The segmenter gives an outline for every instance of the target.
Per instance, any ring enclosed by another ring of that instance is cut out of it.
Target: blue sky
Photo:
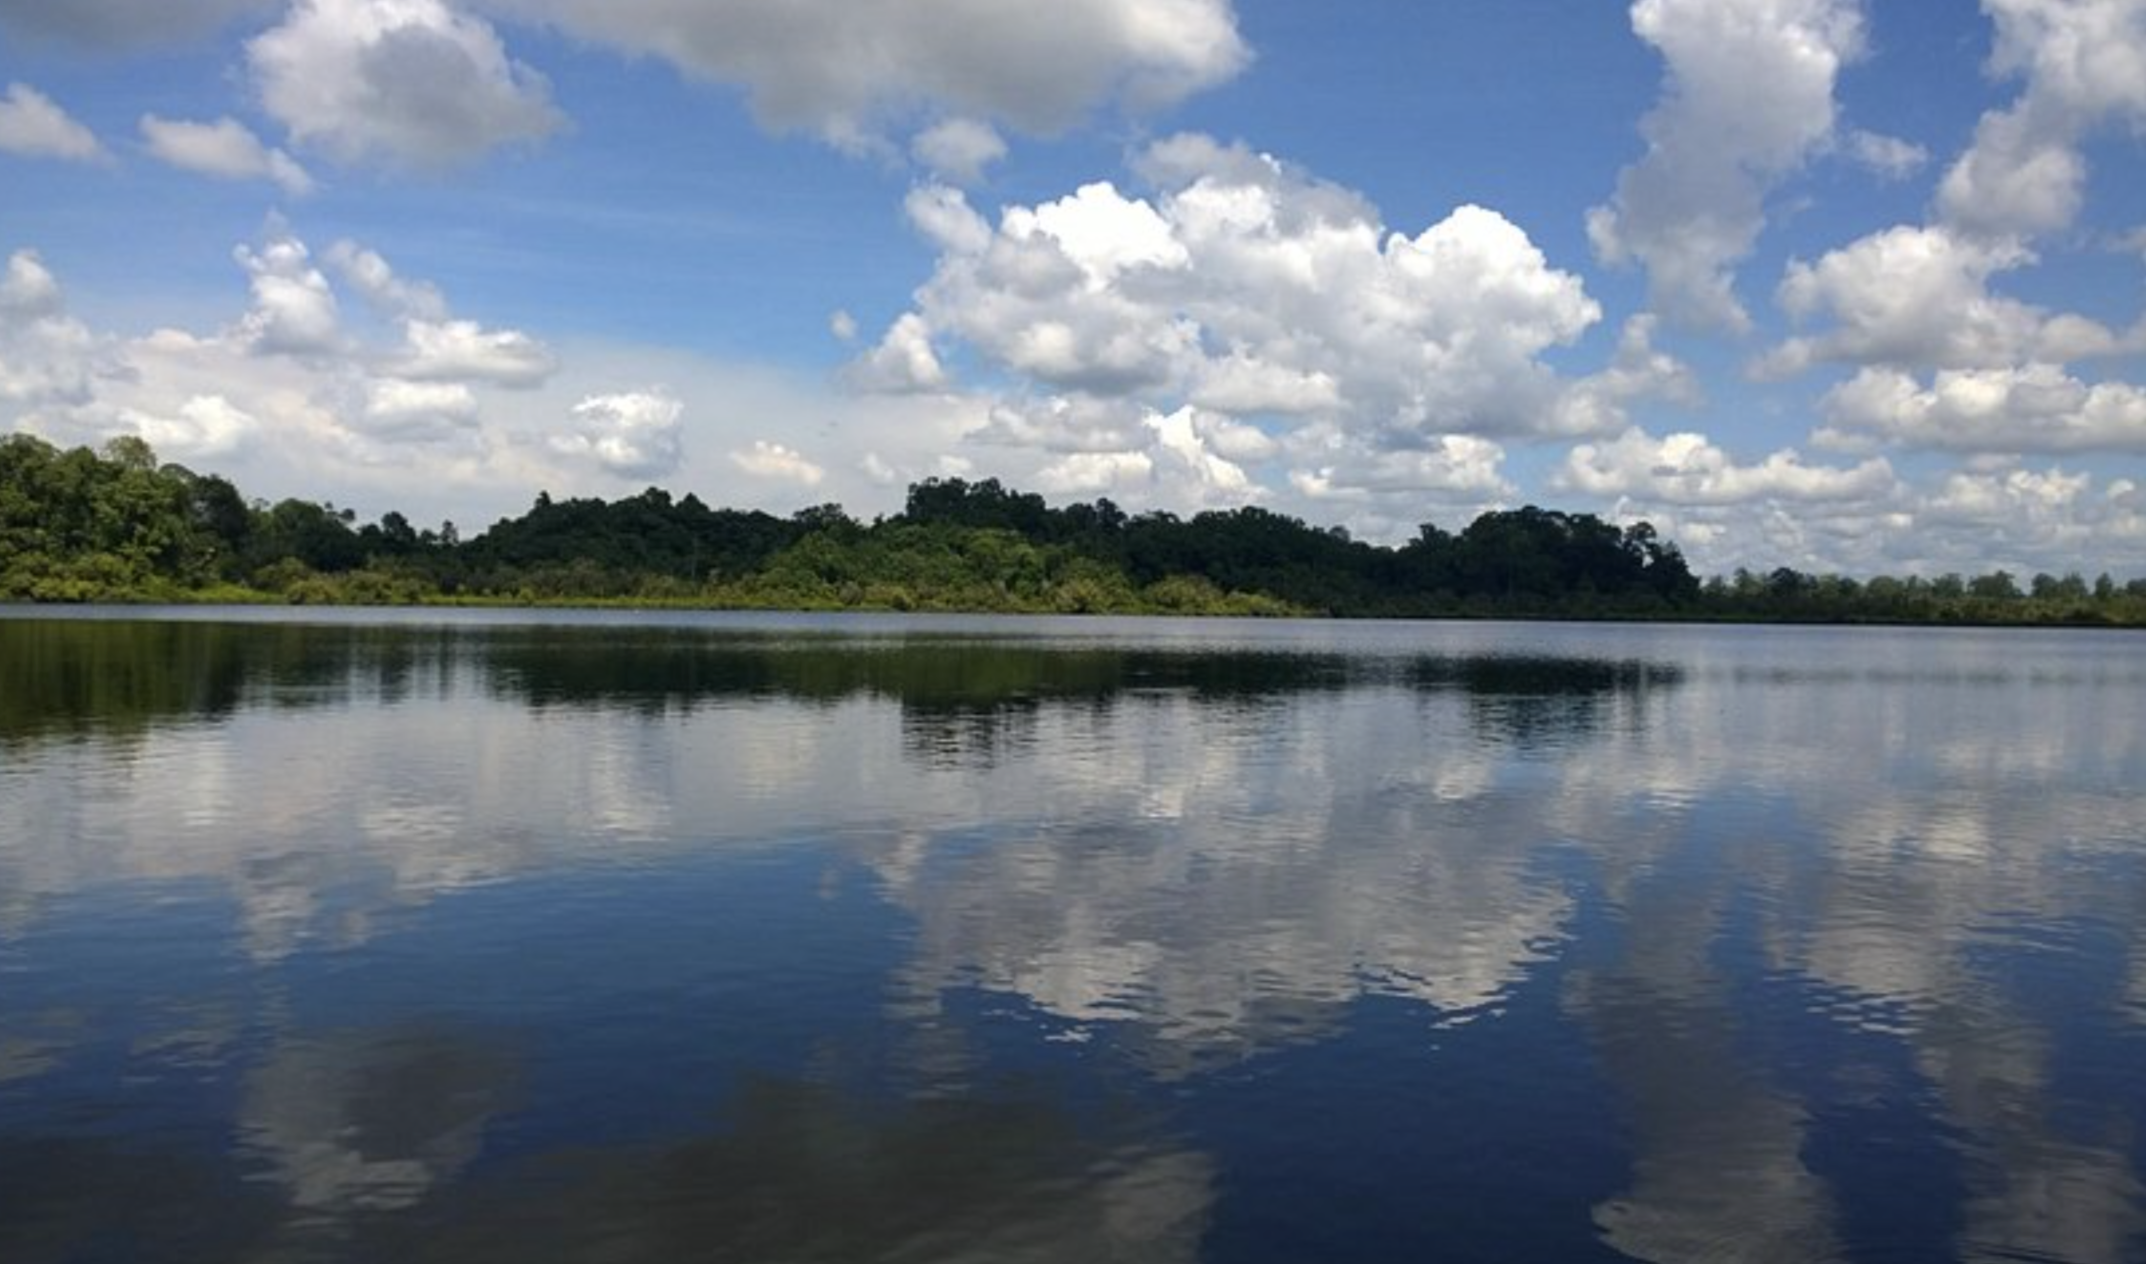
[[[1385,541],[1525,502],[1657,522],[1707,571],[1784,566],[1855,573],[1991,569],[2146,575],[2146,0],[1709,0],[1279,3],[1274,0],[886,0],[0,0],[0,425],[78,444],[129,432],[249,490],[480,528],[544,491],[612,497],[657,484],[719,504],[892,511],[910,480],[950,474],[1175,513],[1255,503]]]

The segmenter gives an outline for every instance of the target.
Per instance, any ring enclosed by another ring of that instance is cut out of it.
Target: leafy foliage
[[[352,511],[303,500],[247,501],[229,481],[164,463],[138,438],[64,451],[32,435],[0,437],[0,601],[263,600],[331,604],[408,604],[437,601],[649,604],[748,608],[1370,616],[1647,617],[1910,622],[2056,622],[2146,624],[2146,582],[2036,574],[2024,586],[2012,574],[1870,579],[1804,575],[1788,568],[1698,582],[1677,547],[1644,522],[1629,526],[1532,506],[1483,514],[1455,535],[1429,523],[1400,548],[1379,547],[1257,506],[1196,514],[1128,514],[1107,499],[1058,507],[993,480],[928,479],[911,487],[902,513],[863,524],[832,503],[784,517],[718,508],[656,488],[614,501],[537,497],[529,510],[465,541],[452,522],[421,531],[396,511],[361,526]]]

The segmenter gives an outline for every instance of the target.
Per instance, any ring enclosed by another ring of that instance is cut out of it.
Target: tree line
[[[785,516],[716,507],[657,488],[611,501],[538,495],[529,509],[465,539],[452,523],[421,531],[396,511],[367,523],[328,502],[248,500],[228,479],[164,462],[138,437],[66,451],[32,435],[0,438],[0,599],[18,601],[276,601],[341,604],[488,603],[640,604],[748,608],[1448,617],[1644,617],[1838,621],[2146,623],[2146,582],[2050,575],[1855,579],[1783,569],[1699,581],[1676,546],[1644,522],[1621,528],[1595,516],[1530,507],[1486,513],[1455,533],[1427,523],[1399,547],[1377,545],[1256,506],[1194,514],[1127,513],[1107,499],[1057,506],[994,480],[928,479],[910,487],[901,512],[863,522],[830,503]]]

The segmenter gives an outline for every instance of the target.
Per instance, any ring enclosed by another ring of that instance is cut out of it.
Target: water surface
[[[15,611],[0,619],[0,1260],[559,1261],[2135,1260],[2146,1257],[2146,638],[2073,632],[517,614]]]

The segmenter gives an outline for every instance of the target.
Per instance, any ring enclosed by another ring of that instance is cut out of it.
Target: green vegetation
[[[0,437],[0,601],[257,601],[317,604],[607,604],[729,608],[1448,617],[1650,618],[2146,625],[2146,581],[2052,575],[1857,579],[1780,570],[1698,582],[1677,548],[1644,522],[1623,529],[1593,516],[1528,507],[1484,514],[1455,535],[1427,524],[1404,546],[1379,547],[1257,507],[1193,515],[1127,514],[1106,499],[1057,507],[989,480],[932,479],[911,487],[902,513],[866,523],[829,504],[788,516],[720,509],[655,488],[615,501],[537,497],[530,510],[465,541],[452,523],[421,532],[395,511],[367,525],[329,503],[248,501],[229,481],[159,461],[139,438],[64,451],[32,435]]]

